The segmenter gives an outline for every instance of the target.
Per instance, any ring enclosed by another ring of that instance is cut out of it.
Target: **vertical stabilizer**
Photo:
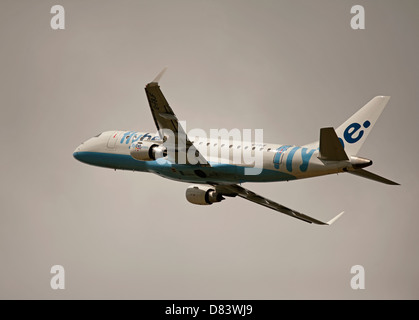
[[[338,128],[336,129],[336,133],[344,147],[345,152],[349,156],[355,156],[359,151],[371,131],[377,120],[387,104],[390,98],[389,96],[377,96],[369,102],[351,117]]]

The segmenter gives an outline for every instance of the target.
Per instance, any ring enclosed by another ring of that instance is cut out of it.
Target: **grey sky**
[[[119,1],[0,1],[0,89],[1,123],[0,298],[260,299],[304,298],[419,298],[418,215],[418,157],[419,1]],[[344,209],[346,214],[330,228],[309,225],[240,199],[232,199],[206,207],[194,206],[186,201],[184,193],[188,185],[163,179],[152,174],[115,171],[83,165],[71,156],[79,143],[102,131],[113,129],[147,131],[155,130],[143,88],[165,66],[170,67],[161,81],[161,88],[176,114],[192,128],[264,128],[264,141],[275,143],[304,144],[316,140],[321,127],[339,125],[376,95],[391,95],[391,100],[358,155],[375,160],[371,171],[401,183],[401,187],[391,187],[346,174],[285,183],[247,184],[248,188],[280,203],[326,221]],[[49,287],[50,269],[53,264],[62,264],[66,271],[66,290],[56,292]],[[356,4],[365,5],[367,30],[355,31],[350,28],[350,7]],[[366,272],[366,291],[353,291],[350,286],[350,267],[357,264],[364,265]],[[50,28],[50,7],[55,4],[62,4],[66,11],[66,30],[54,31]]]

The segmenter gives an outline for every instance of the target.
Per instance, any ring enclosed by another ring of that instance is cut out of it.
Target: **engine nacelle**
[[[166,148],[160,145],[154,141],[139,141],[131,144],[130,151],[130,156],[136,160],[143,161],[150,161],[155,160],[159,158],[165,157],[167,154]]]
[[[222,195],[222,194],[216,192],[213,188],[209,187],[201,186],[191,186],[186,189],[186,198],[190,203],[198,205],[211,205],[211,204],[216,202],[220,202],[225,199]]]

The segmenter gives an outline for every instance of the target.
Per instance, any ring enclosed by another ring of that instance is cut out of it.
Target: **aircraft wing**
[[[245,199],[279,212],[283,213],[297,219],[304,221],[308,223],[312,223],[320,225],[330,225],[338,219],[344,212],[342,212],[332,219],[327,222],[323,222],[292,209],[286,207],[273,201],[259,195],[253,192],[238,185],[216,185],[215,187],[217,192],[227,196],[238,196]]]
[[[167,150],[170,150],[170,146],[175,150],[175,159],[169,159],[179,163],[179,159],[184,159],[186,164],[191,164],[188,160],[187,154],[194,154],[198,161],[197,165],[206,166],[210,166],[206,160],[199,152],[188,138],[185,132],[169,104],[165,98],[158,84],[161,77],[166,70],[165,67],[153,81],[146,85],[145,90],[155,124],[160,136],[163,141],[167,140],[170,145]],[[174,139],[170,140],[170,136],[174,137]],[[182,158],[179,157],[182,152]]]

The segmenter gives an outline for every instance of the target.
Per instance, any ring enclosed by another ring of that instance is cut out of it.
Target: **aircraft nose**
[[[80,161],[80,157],[78,152],[76,150],[73,154],[73,156],[75,159]]]
[[[82,144],[81,144],[74,150],[73,155],[73,157],[77,160],[81,161],[81,158],[80,153]]]

